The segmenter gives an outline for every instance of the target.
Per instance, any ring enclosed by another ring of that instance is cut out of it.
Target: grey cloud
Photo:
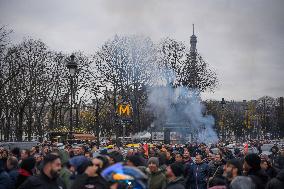
[[[116,34],[143,34],[149,36],[155,41],[167,36],[183,41],[189,45],[189,39],[192,32],[192,23],[196,23],[196,34],[198,38],[198,50],[203,57],[218,74],[220,79],[220,85],[214,94],[205,92],[204,98],[212,98],[219,99],[223,97],[236,100],[257,98],[264,95],[283,96],[284,92],[283,82],[284,78],[283,70],[284,66],[283,60],[284,44],[284,11],[284,1],[278,0],[269,1],[263,0],[213,0],[196,1],[176,0],[87,0],[82,1],[74,0],[8,0],[0,0],[0,23],[7,25],[14,30],[13,41],[18,43],[25,36],[29,36],[42,39],[52,48],[70,53],[75,50],[82,50],[90,54],[102,45],[104,41]]]

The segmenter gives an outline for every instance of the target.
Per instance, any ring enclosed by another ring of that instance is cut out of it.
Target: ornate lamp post
[[[75,56],[73,53],[70,57],[70,61],[67,61],[67,62],[66,66],[69,71],[70,87],[70,114],[69,119],[70,123],[69,128],[69,133],[71,137],[73,130],[73,116],[72,112],[74,100],[75,100],[74,81],[74,77],[76,73],[78,66],[76,62],[75,61]]]
[[[222,123],[221,128],[222,136],[222,140],[226,139],[225,138],[225,134],[224,136],[225,130],[224,125],[225,127],[224,122],[224,107],[226,103],[223,97],[221,103],[222,111],[222,122],[221,120]]]

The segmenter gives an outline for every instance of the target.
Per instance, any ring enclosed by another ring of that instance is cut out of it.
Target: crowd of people
[[[260,153],[248,153],[247,151],[236,148],[233,151],[220,144],[209,146],[205,144],[169,145],[160,144],[152,145],[142,145],[137,148],[125,148],[113,147],[113,149],[99,148],[92,144],[72,145],[67,144],[62,148],[58,148],[57,143],[49,143],[45,142],[30,149],[22,149],[16,148],[9,150],[2,148],[0,150],[0,189],[116,189],[125,189],[129,188],[140,189],[241,189],[284,189],[284,148],[273,146],[271,150],[271,155],[264,155]],[[219,150],[215,153],[212,152],[213,147]]]

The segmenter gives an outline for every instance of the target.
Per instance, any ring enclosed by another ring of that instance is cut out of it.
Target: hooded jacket
[[[271,179],[268,183],[266,187],[266,189],[283,189],[284,187],[284,170],[281,170],[275,178]]]
[[[183,177],[178,177],[174,180],[169,182],[168,183],[166,187],[166,189],[185,189],[185,185],[184,185],[185,183]]]
[[[148,178],[148,184],[149,188],[154,189],[164,189],[166,186],[166,178],[164,172],[160,169],[158,169],[158,171],[154,173],[150,172],[147,168],[146,171]]]

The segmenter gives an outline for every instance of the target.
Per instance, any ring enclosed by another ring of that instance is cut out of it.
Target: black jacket
[[[66,189],[66,187],[62,180],[58,177],[57,179],[51,179],[43,173],[42,173],[38,176],[31,176],[17,189]]]
[[[184,177],[178,177],[176,180],[172,181],[171,181],[167,184],[166,189],[185,189],[185,182],[183,178]]]
[[[248,175],[252,180],[255,184],[256,185],[256,189],[265,189],[265,187],[269,179],[269,176],[262,170],[252,170],[248,172]]]
[[[209,177],[218,176],[222,176],[223,172],[223,169],[224,165],[222,161],[218,162],[214,161],[213,163],[209,165]]]
[[[266,187],[266,189],[283,189],[284,187],[284,169],[280,171],[277,176],[269,181]]]
[[[7,172],[5,171],[3,170],[5,169],[0,169],[0,189],[12,189],[13,187],[12,182]]]
[[[108,189],[109,187],[108,183],[100,176],[93,177],[89,177],[87,174],[83,174],[78,176],[77,176],[73,183],[71,187],[71,189],[85,189],[89,188],[102,189]]]

